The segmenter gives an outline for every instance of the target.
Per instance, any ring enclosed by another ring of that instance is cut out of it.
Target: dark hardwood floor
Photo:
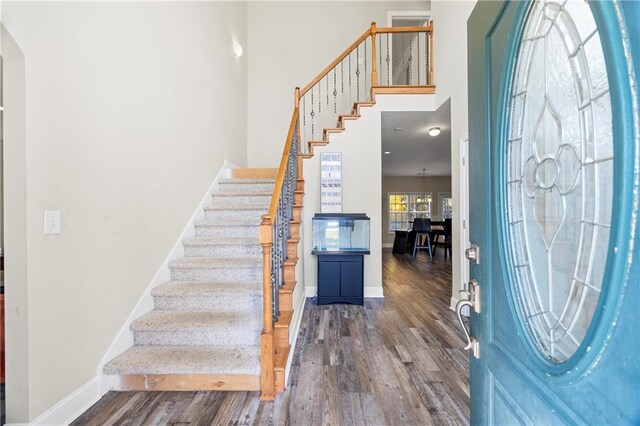
[[[443,259],[441,252],[431,261],[426,253],[420,253],[416,260],[407,255],[392,255],[390,250],[383,250],[384,299],[366,299],[364,307],[345,305],[317,306],[314,300],[308,300],[296,346],[288,389],[273,402],[260,402],[256,392],[110,392],[72,424],[77,425],[232,425],[240,424],[277,425],[388,425],[469,424],[469,361],[454,313],[449,308],[451,281],[451,259]]]

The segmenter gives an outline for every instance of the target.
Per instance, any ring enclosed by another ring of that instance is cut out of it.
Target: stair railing
[[[261,399],[270,400],[275,398],[275,359],[274,324],[279,320],[279,290],[285,283],[285,263],[288,255],[287,242],[292,236],[291,221],[293,217],[297,186],[300,176],[302,154],[308,153],[308,142],[327,139],[325,128],[336,128],[341,115],[351,115],[355,103],[373,100],[374,93],[430,93],[434,86],[433,59],[433,22],[424,27],[398,27],[378,28],[374,23],[349,47],[301,90],[296,88],[294,94],[294,108],[277,174],[275,186],[268,212],[262,218],[259,235],[263,256],[263,328],[261,338]]]
[[[295,88],[295,105],[277,175],[274,190],[268,212],[262,216],[259,236],[263,251],[263,329],[261,337],[261,399],[273,399],[275,395],[275,380],[274,369],[275,365],[274,324],[279,319],[279,291],[284,283],[284,269],[287,258],[287,242],[291,237],[291,220],[293,216],[293,208],[298,177],[300,146],[298,101],[299,89]]]
[[[327,138],[322,129],[336,127],[340,115],[350,115],[355,102],[370,101],[376,89],[387,87],[432,87],[434,82],[432,53],[433,49],[433,23],[429,22],[428,26],[398,27],[377,27],[375,22],[341,54],[300,91],[300,121],[302,140],[307,141],[319,141]],[[302,144],[301,148],[304,153],[308,152],[307,144]]]

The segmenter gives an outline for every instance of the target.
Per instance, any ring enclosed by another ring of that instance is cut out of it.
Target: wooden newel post
[[[372,49],[371,48],[372,54],[372,63],[371,82],[371,86],[373,87],[378,85],[377,57],[377,49],[376,42],[377,26],[375,22],[372,22],[371,25]]]
[[[273,338],[273,328],[272,301],[273,295],[271,285],[271,250],[273,242],[272,218],[264,215],[260,226],[259,235],[259,239],[262,246],[263,262],[263,328],[261,336],[261,400],[273,400],[275,397],[275,348]]]
[[[428,34],[429,38],[429,78],[428,85],[435,85],[434,79],[433,50],[434,42],[433,21],[430,21]]]
[[[295,108],[299,108],[300,94],[300,88],[298,87],[297,86],[294,90],[294,106]]]

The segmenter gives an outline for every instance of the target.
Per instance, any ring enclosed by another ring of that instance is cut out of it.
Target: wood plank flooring
[[[451,262],[440,254],[431,260],[426,253],[419,253],[416,260],[407,255],[392,255],[390,250],[383,250],[383,270],[385,299],[367,299],[364,306],[337,305],[317,306],[314,300],[308,300],[295,351],[288,389],[272,402],[259,402],[258,392],[109,392],[72,425],[304,425],[390,425],[469,424],[469,361],[454,313],[448,309],[451,283]]]

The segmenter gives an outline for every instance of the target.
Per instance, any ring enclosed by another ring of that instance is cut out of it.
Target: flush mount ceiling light
[[[384,151],[384,154],[387,155],[391,154],[391,152],[389,151]]]
[[[433,127],[428,130],[428,134],[433,137],[437,136],[439,135],[441,131],[439,127]]]

